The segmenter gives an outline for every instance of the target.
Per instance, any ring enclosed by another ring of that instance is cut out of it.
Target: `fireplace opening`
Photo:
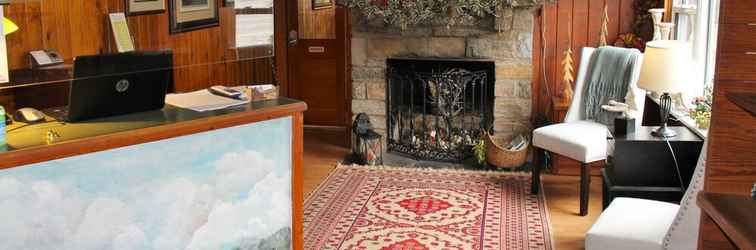
[[[387,148],[389,152],[399,153],[417,160],[460,162],[471,156],[472,147],[493,125],[494,88],[495,82],[495,62],[483,59],[443,59],[409,58],[392,58],[387,60]]]

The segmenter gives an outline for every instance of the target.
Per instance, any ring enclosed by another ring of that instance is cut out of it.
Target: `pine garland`
[[[502,8],[509,7],[527,7],[540,5],[546,0],[347,0],[346,6],[360,11],[367,19],[381,18],[385,23],[398,26],[404,29],[410,26],[429,24],[440,21],[445,22],[449,27],[457,24],[466,23],[490,16],[496,16],[496,11]]]

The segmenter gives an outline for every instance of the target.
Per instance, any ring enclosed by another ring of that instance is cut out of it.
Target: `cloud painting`
[[[90,154],[0,171],[0,244],[0,249],[162,249],[289,249],[291,240],[291,118],[275,120]]]

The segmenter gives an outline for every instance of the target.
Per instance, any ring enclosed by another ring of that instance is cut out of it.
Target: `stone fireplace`
[[[368,21],[356,14],[353,23],[353,37],[351,43],[353,93],[352,108],[353,114],[368,113],[376,130],[386,138],[389,137],[387,100],[390,95],[387,91],[388,77],[388,60],[392,58],[434,59],[442,60],[479,59],[493,62],[494,66],[492,116],[491,125],[496,133],[515,133],[530,127],[532,74],[533,8],[508,8],[501,11],[498,16],[481,20],[474,25],[448,27],[444,25],[408,27],[404,30],[387,26],[380,21]]]

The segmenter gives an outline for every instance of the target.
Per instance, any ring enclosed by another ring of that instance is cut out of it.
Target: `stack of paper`
[[[212,94],[208,90],[204,89],[202,90],[179,94],[167,94],[165,100],[167,104],[182,108],[190,109],[201,112],[222,109],[249,103],[248,99],[241,100],[224,97]]]

